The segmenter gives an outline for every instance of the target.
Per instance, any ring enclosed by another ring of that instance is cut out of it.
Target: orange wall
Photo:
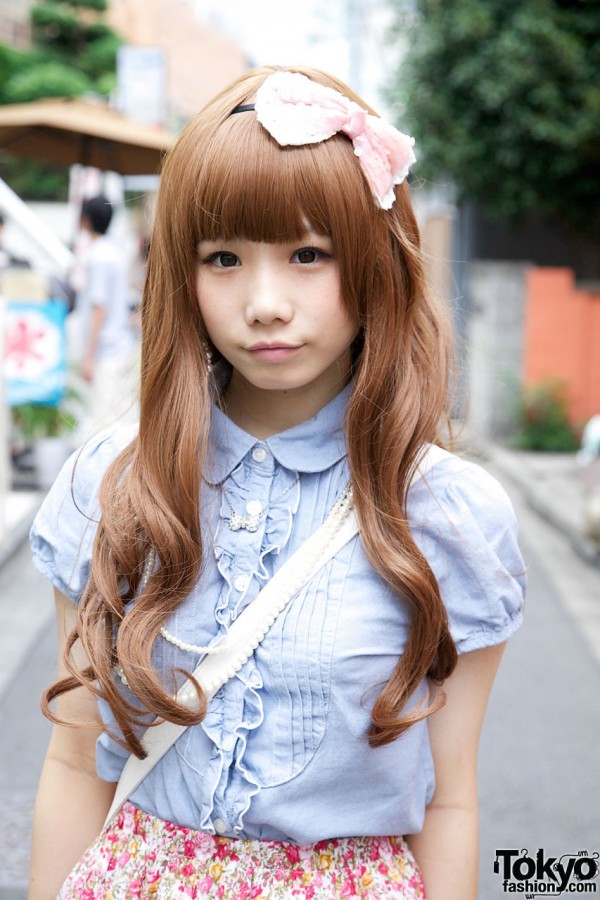
[[[525,329],[524,380],[526,385],[532,385],[548,379],[559,379],[567,384],[570,414],[573,424],[579,425],[595,414],[600,413],[600,294],[576,289],[572,270],[564,268],[534,268],[527,274]]]

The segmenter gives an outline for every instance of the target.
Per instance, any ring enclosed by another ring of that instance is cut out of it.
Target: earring
[[[210,375],[212,371],[213,367],[212,363],[213,359],[213,355],[209,345],[204,339],[202,342],[202,346],[204,354],[207,367],[208,374]]]

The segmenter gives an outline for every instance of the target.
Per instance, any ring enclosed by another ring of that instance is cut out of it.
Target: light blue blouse
[[[358,536],[321,570],[289,606],[242,669],[213,698],[204,722],[186,731],[130,798],[146,812],[211,833],[309,843],[332,837],[416,833],[422,828],[425,808],[435,788],[427,722],[420,722],[392,744],[373,750],[366,741],[370,709],[382,684],[389,678],[406,642],[408,617],[403,602],[370,567]],[[194,590],[168,623],[169,633],[186,642],[206,646],[221,636],[279,566],[321,524],[349,479],[342,424],[350,388],[346,388],[312,419],[264,441],[255,440],[214,407],[202,517],[208,547],[214,545]],[[517,544],[515,519],[509,500],[497,481],[478,466],[452,455],[409,490],[409,518],[414,537],[437,577],[459,653],[505,641],[521,624],[525,569]],[[78,603],[87,578],[97,515],[97,489],[108,464],[136,433],[129,427],[101,437],[66,464],[35,520],[31,534],[34,562],[56,587]],[[105,734],[98,740],[97,765],[101,778],[116,782],[127,754]],[[194,668],[200,658],[159,637],[153,652],[156,666]],[[229,528],[232,512],[255,517],[256,530]],[[109,709],[100,703],[103,719],[113,722]],[[416,703],[424,694],[424,683],[411,702]]]

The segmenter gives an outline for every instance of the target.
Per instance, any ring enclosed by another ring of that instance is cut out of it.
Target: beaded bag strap
[[[326,563],[336,555],[359,531],[358,523],[353,507],[352,488],[349,484],[331,510],[326,520],[274,574],[256,597],[232,624],[219,652],[215,652],[205,655],[192,674],[210,700],[225,683],[237,673],[255,650],[278,617],[300,591]],[[105,825],[110,821],[151,770],[175,743],[187,727],[163,720],[149,727],[141,739],[147,755],[141,760],[131,754],[125,763]],[[412,480],[411,485],[424,476],[449,453],[431,444],[424,452]],[[178,703],[193,706],[197,699],[197,691],[188,679],[177,692]]]

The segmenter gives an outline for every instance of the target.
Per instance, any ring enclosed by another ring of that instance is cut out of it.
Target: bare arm
[[[96,777],[95,744],[101,730],[95,697],[83,687],[61,696],[56,703],[56,713],[65,720],[92,723],[89,727],[78,728],[54,725],[42,773],[35,807],[30,875],[29,900],[54,900],[65,879],[85,850],[100,832],[114,794],[115,786]],[[68,599],[55,591],[59,639],[60,674],[67,674],[62,667],[62,649],[75,621],[76,609]]]
[[[424,827],[421,833],[406,838],[422,871],[428,900],[477,900],[478,840],[477,757],[480,732],[491,687],[506,644],[502,644],[465,654],[460,657],[456,670],[443,686],[447,696],[446,706],[429,718],[430,737],[436,776],[436,789],[431,803],[427,808]]]
[[[91,317],[88,338],[83,361],[82,374],[85,380],[89,382],[93,380],[99,339],[104,323],[106,316],[106,311],[104,307],[99,305],[93,305],[91,311]]]

